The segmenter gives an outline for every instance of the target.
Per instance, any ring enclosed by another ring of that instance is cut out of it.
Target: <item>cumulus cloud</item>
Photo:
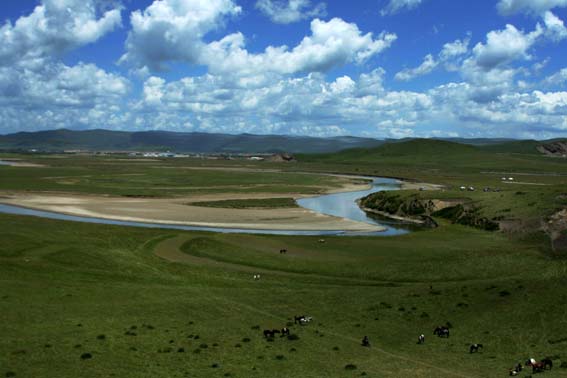
[[[8,65],[25,60],[41,59],[73,49],[96,41],[104,35],[121,25],[121,12],[119,8],[104,10],[96,0],[43,0],[41,4],[36,7],[30,15],[21,17],[13,24],[9,21],[0,28],[0,65]]]
[[[396,35],[384,32],[375,37],[372,33],[363,33],[356,24],[346,22],[336,17],[328,21],[314,19],[311,23],[311,35],[304,37],[300,43],[292,48],[285,46],[268,46],[263,53],[250,53],[246,48],[245,36],[241,32],[232,33],[216,41],[206,42],[202,39],[206,34],[217,28],[227,16],[238,14],[242,10],[231,0],[214,0],[207,2],[196,0],[163,0],[156,1],[143,11],[134,11],[131,16],[132,30],[129,34],[126,46],[127,53],[121,57],[121,62],[127,62],[139,69],[158,71],[165,69],[168,62],[175,61],[207,66],[211,73],[216,74],[222,73],[237,76],[255,76],[256,80],[263,81],[262,77],[271,74],[291,74],[303,72],[322,72],[336,66],[348,63],[361,64],[390,46],[396,39]]]
[[[468,46],[470,42],[470,36],[462,40],[456,40],[452,42],[444,44],[442,50],[439,54],[439,58],[444,61],[448,61],[453,58],[464,55],[468,52]]]
[[[128,80],[117,74],[106,72],[93,64],[81,63],[71,66],[60,62],[61,55],[71,50],[94,42],[121,25],[121,11],[116,2],[95,0],[43,0],[29,15],[18,18],[14,23],[8,22],[0,28],[0,106],[0,122],[8,131],[12,127],[45,128],[98,125],[112,124],[111,118],[116,120],[117,116],[108,112],[118,112],[123,97],[129,93],[130,84]],[[109,115],[103,121],[103,114]]]
[[[322,17],[326,16],[326,4],[322,2],[312,6],[311,1],[309,0],[258,0],[256,3],[256,8],[269,17],[273,22],[281,24],[287,24],[316,17]]]
[[[555,86],[559,86],[567,83],[567,68],[564,68],[559,71],[545,78],[544,82],[546,85]]]
[[[421,76],[429,73],[437,67],[438,63],[430,53],[425,58],[421,65],[415,68],[411,69],[406,69],[399,72],[394,76],[396,80],[404,81],[408,81],[418,76]]]
[[[545,33],[548,38],[556,42],[560,41],[567,38],[567,29],[564,24],[564,22],[551,12],[547,11],[544,15],[544,22],[546,29]]]
[[[557,7],[567,7],[567,0],[500,0],[497,5],[497,8],[500,13],[504,15],[510,15],[523,12],[526,13],[538,14],[542,14],[547,11]]]
[[[140,68],[145,67],[155,71],[165,70],[167,62],[180,61],[196,64],[200,63],[200,59],[206,44],[201,40],[205,35],[221,26],[227,17],[239,14],[242,9],[231,0],[156,0],[143,11],[139,10],[132,12],[130,18],[132,29],[129,33],[126,44],[126,53],[121,57],[120,62],[128,62]]]
[[[460,58],[468,52],[468,45],[471,37],[469,37],[463,40],[455,40],[454,42],[446,43],[439,54],[437,59],[430,54],[427,55],[421,65],[415,68],[405,69],[399,72],[395,76],[395,80],[408,81],[420,76],[426,75],[436,69],[439,65],[443,64],[447,70],[454,71],[458,69],[457,67]]]
[[[511,62],[517,59],[529,59],[531,55],[527,54],[529,50],[543,33],[542,28],[538,25],[534,31],[529,33],[524,33],[509,23],[504,30],[491,31],[487,35],[487,39],[486,43],[478,43],[473,50],[475,62],[478,66],[486,70],[489,70],[494,68]]]
[[[380,11],[382,16],[395,14],[405,10],[410,10],[418,7],[424,0],[389,0],[388,4]]]
[[[396,40],[397,35],[383,32],[375,38],[372,33],[363,34],[356,24],[348,23],[338,18],[333,18],[327,22],[315,18],[311,23],[311,35],[304,37],[302,41],[291,50],[286,46],[274,47],[270,46],[263,53],[257,54],[249,53],[245,48],[244,36],[239,33],[229,35],[219,41],[210,43],[207,47],[206,51],[201,60],[207,64],[212,72],[216,74],[221,73],[249,76],[264,72],[270,72],[280,74],[292,74],[304,72],[324,72],[334,67],[349,63],[360,64],[389,47]]]
[[[45,66],[40,71],[33,71],[16,67],[0,67],[0,102],[20,106],[48,108],[54,106],[73,106],[81,108],[94,106],[98,103],[111,103],[118,100],[128,92],[129,82],[121,76],[106,72],[92,64],[81,63],[75,66],[68,66],[61,63],[52,63]]]

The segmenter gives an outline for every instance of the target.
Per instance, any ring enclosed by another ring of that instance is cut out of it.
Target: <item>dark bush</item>
[[[278,360],[284,360],[285,358],[285,356],[283,355],[277,355],[274,357]]]
[[[357,366],[353,364],[348,364],[346,365],[345,366],[345,370],[356,370],[357,368]]]
[[[106,338],[107,337],[103,334],[99,335],[97,337],[98,340],[105,340]]]
[[[92,357],[92,354],[90,353],[84,353],[82,354],[81,354],[80,358],[84,360],[89,359],[93,358]]]

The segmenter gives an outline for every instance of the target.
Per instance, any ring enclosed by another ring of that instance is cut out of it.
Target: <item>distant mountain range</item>
[[[412,139],[386,140],[345,136],[324,138],[297,136],[240,134],[241,135],[155,131],[131,132],[104,130],[100,129],[81,131],[60,129],[35,132],[22,132],[0,136],[0,150],[23,151],[27,150],[54,151],[82,150],[91,151],[168,151],[180,153],[224,153],[228,154],[249,153],[331,153],[348,149],[365,148],[373,148],[387,144],[392,144],[410,141]],[[544,142],[531,140],[520,141],[509,139],[478,139],[440,138],[440,140],[468,145],[478,146],[496,152],[541,154],[541,146],[555,141]]]
[[[286,152],[291,153],[317,153],[332,152],[352,148],[368,148],[382,145],[384,141],[369,138],[343,137],[322,138],[291,136],[242,134],[238,135],[197,133],[188,133],[161,131],[127,132],[103,130],[76,131],[64,129],[34,132],[21,132],[8,135],[0,136],[0,150],[26,150],[35,149],[43,151],[83,150],[94,151],[169,151],[181,153],[278,153]]]

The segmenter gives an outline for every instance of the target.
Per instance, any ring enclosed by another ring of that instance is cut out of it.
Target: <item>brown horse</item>
[[[532,372],[535,373],[542,372],[544,371],[546,366],[544,362],[540,361],[532,362],[531,360],[527,360],[529,361],[526,361],[526,366],[531,366],[532,368]]]

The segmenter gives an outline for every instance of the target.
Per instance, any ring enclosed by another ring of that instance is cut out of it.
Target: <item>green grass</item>
[[[194,206],[223,208],[246,209],[256,208],[260,209],[273,208],[288,208],[299,207],[293,198],[265,198],[263,199],[244,199],[232,200],[210,201],[193,202],[188,205]]]
[[[393,237],[326,237],[322,244],[319,237],[220,234],[86,224],[0,214],[0,377],[14,371],[17,377],[359,377],[364,372],[369,377],[502,377],[519,360],[552,356],[556,367],[544,376],[567,377],[567,370],[558,367],[567,360],[567,330],[566,310],[567,260],[549,258],[548,241],[536,228],[522,235],[488,232],[443,222],[439,228]],[[44,168],[0,167],[0,190],[21,191],[32,190],[138,196],[175,196],[195,193],[270,192],[289,198],[289,193],[314,193],[340,185],[340,179],[301,172],[330,172],[406,177],[445,185],[445,191],[400,191],[399,196],[430,198],[463,198],[477,204],[488,217],[501,214],[514,219],[537,220],[566,206],[567,162],[529,154],[492,152],[475,147],[461,149],[451,144],[414,144],[385,150],[350,151],[334,156],[302,156],[296,165],[241,161],[206,161],[182,159],[151,161],[102,157],[18,157],[48,166]],[[298,340],[279,339],[269,342],[262,337],[262,329],[282,328],[301,313],[315,317],[309,326],[289,326]],[[501,187],[500,193],[459,192],[459,185]],[[438,339],[431,334],[436,325],[452,323],[450,339]],[[546,185],[501,184],[500,176],[514,174],[516,181]],[[483,343],[485,350],[473,355],[467,353],[470,343]],[[156,251],[177,256],[181,262],[173,263],[155,255]],[[368,335],[373,346],[369,349],[359,346],[363,335]],[[426,345],[416,345],[420,333],[426,334]],[[249,206],[258,204],[239,200],[231,205]],[[83,353],[91,353],[92,359],[81,360]],[[263,278],[254,282],[252,276],[259,273]]]
[[[167,197],[206,193],[245,193],[249,192],[278,193],[318,194],[329,188],[338,188],[344,180],[322,175],[308,175],[291,172],[267,171],[258,171],[256,166],[247,166],[241,162],[235,163],[220,163],[204,165],[203,160],[191,159],[167,159],[152,161],[131,159],[83,156],[46,156],[42,157],[19,155],[27,161],[42,163],[46,167],[18,167],[0,166],[0,190],[9,191],[39,191],[130,196]]]
[[[325,243],[318,243],[316,237],[298,237],[178,233],[188,241],[181,247],[187,254],[201,258],[199,265],[170,263],[155,256],[153,250],[177,233],[167,230],[153,230],[53,221],[38,218],[0,215],[0,275],[2,279],[0,309],[2,336],[0,343],[0,373],[14,371],[18,376],[161,377],[191,376],[284,377],[334,377],[357,376],[363,372],[376,377],[484,377],[501,376],[515,361],[529,357],[558,356],[566,360],[565,343],[559,340],[566,337],[564,311],[567,264],[563,261],[549,260],[539,252],[539,241],[509,241],[504,235],[448,225],[439,229],[390,238],[327,237]],[[277,338],[268,343],[261,334],[262,329],[284,327],[297,314],[313,315],[315,321],[306,327],[290,326],[298,341]],[[454,326],[450,340],[437,339],[430,334],[435,326],[449,321]],[[477,355],[468,355],[468,343],[482,342],[487,350]],[[363,335],[368,335],[373,345],[369,350],[358,345]],[[567,376],[567,370],[557,369],[545,376]],[[416,345],[416,336],[425,332],[426,345]],[[254,272],[262,273],[261,281],[251,280]],[[82,353],[92,353],[93,359],[81,360]],[[352,373],[344,368],[350,364],[358,366]],[[282,247],[289,249],[287,255],[278,254]]]

